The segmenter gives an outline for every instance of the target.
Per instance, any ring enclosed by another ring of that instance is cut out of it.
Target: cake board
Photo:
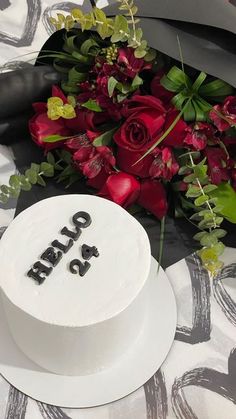
[[[157,263],[153,257],[148,282],[148,308],[144,326],[137,340],[126,354],[111,368],[87,376],[68,376],[58,375],[45,370],[31,361],[20,351],[10,335],[2,305],[0,303],[0,334],[1,338],[0,355],[0,372],[7,381],[19,390],[29,396],[44,403],[70,408],[76,408],[93,407],[112,402],[128,395],[143,385],[159,368],[165,359],[173,342],[176,328],[177,316],[175,297],[168,279],[162,268],[157,272]]]

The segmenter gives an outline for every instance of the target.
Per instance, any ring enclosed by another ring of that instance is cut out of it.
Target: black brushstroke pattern
[[[202,268],[198,255],[194,254],[186,258],[186,263],[188,267],[191,280],[192,290],[192,327],[182,326],[177,326],[175,338],[177,340],[192,344],[208,341],[210,339],[211,327],[210,304],[210,281],[209,276],[206,270]]]
[[[2,10],[2,11],[8,8],[11,4],[9,0],[0,0],[0,10]]]
[[[147,419],[166,419],[167,417],[168,411],[167,392],[165,384],[164,376],[160,369],[159,369],[149,381],[144,385],[144,389],[145,393],[146,403]]]
[[[42,415],[43,419],[71,419],[71,417],[64,413],[61,408],[55,406],[49,405],[39,402],[37,402],[40,412]]]
[[[201,387],[216,393],[230,401],[236,404],[236,348],[234,348],[230,354],[228,362],[228,374],[222,373],[210,368],[197,368],[187,372],[181,377],[176,379],[172,387],[172,406],[177,419],[198,419],[185,397],[184,390],[185,387],[192,386]],[[235,417],[236,415],[236,407],[235,409]]]
[[[223,283],[223,280],[227,278],[236,278],[236,263],[233,263],[223,268],[221,272],[213,281],[213,294],[217,302],[221,308],[223,312],[230,322],[235,326],[236,326],[236,303],[231,297],[226,290]]]
[[[24,419],[26,414],[27,405],[28,401],[28,397],[14,388],[15,387],[10,386],[8,397],[7,406],[6,405],[5,419]]]
[[[38,21],[40,20],[41,10],[41,0],[26,0],[27,8],[27,15],[23,33],[21,37],[17,37],[7,34],[3,32],[0,32],[0,42],[17,47],[31,46],[37,27]]]
[[[1,71],[12,70],[23,70],[27,68],[31,68],[33,65],[29,63],[23,61],[13,60],[15,61],[10,61],[6,63],[1,66]]]
[[[55,32],[55,28],[50,21],[50,17],[52,17],[52,12],[60,10],[60,11],[69,13],[73,8],[78,8],[78,4],[71,2],[60,2],[62,3],[57,3],[52,5],[52,6],[46,8],[43,13],[42,17],[42,21],[45,28],[48,34],[50,35]],[[83,3],[83,11],[85,12],[91,7],[87,8]]]

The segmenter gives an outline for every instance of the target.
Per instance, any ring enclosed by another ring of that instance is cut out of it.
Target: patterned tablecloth
[[[236,250],[227,247],[224,255],[225,267],[219,277],[212,281],[201,268],[197,256],[191,255],[166,269],[166,272],[171,283],[177,300],[178,322],[175,339],[169,354],[159,371],[141,388],[126,398],[109,405],[87,409],[62,409],[37,402],[20,393],[0,377],[0,418],[15,419],[67,419],[163,419],[168,418],[191,419],[234,419],[236,415]],[[63,2],[55,4],[55,0],[0,0],[0,47],[1,65],[10,59],[17,62],[6,66],[10,68],[18,65],[18,56],[39,49],[51,30],[46,21],[52,10],[67,10],[79,2]],[[4,183],[15,170],[13,154],[9,148],[0,145],[0,184]],[[0,204],[0,236],[14,216],[16,201],[12,200],[4,208]],[[21,21],[12,19],[15,16],[20,16]]]

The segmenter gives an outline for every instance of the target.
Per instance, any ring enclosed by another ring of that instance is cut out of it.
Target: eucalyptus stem
[[[213,210],[209,202],[209,199],[208,201],[207,199],[206,204],[208,207],[212,215],[214,225],[213,228],[217,228],[216,221],[215,222],[215,217],[216,217],[214,212],[213,211]],[[207,196],[204,191],[203,189],[200,181],[199,178],[196,178],[196,181],[203,196]],[[190,159],[193,169],[195,166],[195,162],[194,164],[193,158],[190,152],[189,155]],[[209,230],[211,231],[211,227]]]

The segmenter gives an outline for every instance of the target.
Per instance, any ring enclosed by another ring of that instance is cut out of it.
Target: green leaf
[[[208,195],[201,195],[201,196],[195,199],[194,204],[198,207],[202,205],[207,201],[208,201],[209,197]]]
[[[16,175],[11,175],[9,181],[9,185],[13,187],[14,188],[15,188],[19,187],[20,183],[19,177]]]
[[[36,184],[37,182],[37,174],[34,170],[30,169],[27,169],[25,173],[25,174],[27,178],[31,184]]]
[[[119,82],[112,76],[110,78],[109,76],[108,83],[108,89],[109,97],[112,97],[114,90]]]
[[[215,253],[218,257],[219,256],[224,252],[225,247],[223,243],[221,242],[219,242],[211,248]]]
[[[86,40],[81,44],[81,45],[80,49],[82,54],[86,56],[86,55],[90,54],[95,55],[97,50],[99,49],[99,45],[98,44],[94,39],[90,38]]]
[[[210,184],[203,187],[203,189],[204,193],[208,194],[208,193],[212,192],[212,191],[217,189],[217,186],[215,185]]]
[[[236,223],[236,193],[229,183],[223,183],[219,185],[218,185],[217,189],[211,193],[210,192],[210,197],[214,199],[215,198],[217,199],[216,204],[222,206],[223,208],[220,212],[220,214],[230,222],[232,223]]]
[[[192,174],[185,176],[183,180],[183,181],[187,183],[191,183],[192,181],[196,179],[196,178],[195,174]]]
[[[50,143],[54,143],[58,141],[62,141],[66,139],[68,139],[68,137],[57,135],[59,134],[54,134],[56,135],[51,135],[46,137],[42,139],[43,142]]]
[[[53,154],[51,153],[53,152],[48,152],[47,155],[47,162],[50,164],[54,166],[55,164],[55,159]]]
[[[69,84],[80,83],[86,80],[87,78],[88,77],[86,72],[81,72],[79,68],[79,66],[75,66],[69,70],[68,75],[68,82]]]
[[[197,197],[201,195],[201,191],[199,187],[195,186],[190,186],[187,191],[186,193],[186,197],[190,197],[193,198]]]
[[[31,163],[31,169],[38,174],[40,169],[40,165],[35,163]]]
[[[203,177],[205,177],[207,172],[207,165],[201,165],[199,164],[195,166],[194,169],[195,176],[200,179]]]
[[[42,186],[46,186],[46,184],[44,180],[41,175],[38,174],[37,177],[37,183]]]
[[[140,47],[139,47],[135,49],[134,54],[136,58],[143,58],[146,54],[146,50],[144,48]]]
[[[211,234],[207,234],[201,238],[200,243],[203,246],[210,247],[217,244],[218,240],[216,236],[212,236]]]
[[[46,162],[42,162],[40,166],[40,169],[42,173],[43,171],[43,175],[47,177],[53,177],[54,173],[54,169],[53,165],[50,164]]]
[[[24,191],[30,191],[32,187],[31,183],[28,181],[26,180],[22,182],[21,185],[21,189]]]
[[[72,157],[70,152],[65,150],[60,150],[58,153],[59,156],[65,163],[70,164],[71,162]]]
[[[209,234],[213,235],[218,238],[223,238],[227,233],[228,232],[223,229],[219,229],[219,228],[214,230]]]
[[[116,127],[102,134],[93,141],[93,145],[97,147],[98,146],[105,146],[110,144],[113,138],[114,133],[116,132],[118,128]]]
[[[2,193],[0,193],[0,201],[4,204],[6,204],[7,203],[9,198],[8,197],[8,196]]]
[[[0,188],[1,192],[4,194],[8,195],[9,191],[9,190],[8,186],[4,185],[3,184]]]
[[[203,231],[203,232],[196,233],[193,237],[194,240],[199,241],[206,235],[209,233]]]
[[[153,61],[156,57],[157,53],[155,49],[149,48],[148,52],[147,50],[145,57],[144,55],[144,59],[146,62],[150,62]]]
[[[133,80],[131,86],[135,91],[139,86],[143,84],[143,80],[140,76],[136,75]]]
[[[90,98],[87,102],[83,103],[81,106],[86,108],[95,112],[102,112],[102,109],[96,101],[96,100]]]

